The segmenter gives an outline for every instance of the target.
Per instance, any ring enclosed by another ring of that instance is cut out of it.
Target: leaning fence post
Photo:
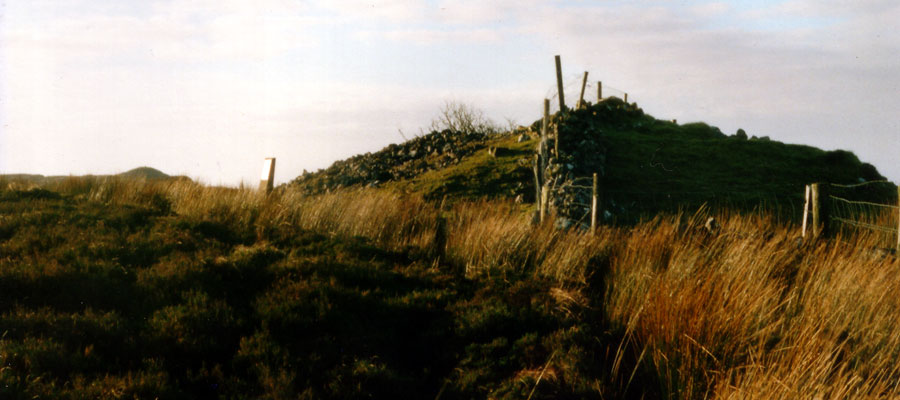
[[[593,173],[592,197],[591,212],[591,233],[594,234],[597,228],[598,214],[599,210],[598,209],[599,204],[598,199],[598,178],[597,173]]]
[[[805,185],[805,199],[803,212],[802,223],[801,237],[806,237],[807,231],[807,227],[809,214],[810,202],[810,185]]]
[[[269,158],[265,158],[264,161],[262,173],[259,188],[260,191],[265,191],[266,194],[268,194],[273,190],[274,186],[274,179],[275,163],[276,159],[273,157]]]
[[[560,108],[560,112],[565,111],[565,106],[563,86],[561,66],[561,60],[559,55],[556,55],[555,58],[556,71],[558,91],[559,104]]]
[[[581,108],[583,106],[584,102],[584,94],[586,86],[586,84],[588,76],[588,71],[584,71],[583,81],[580,94],[578,103],[577,104],[577,108]]]

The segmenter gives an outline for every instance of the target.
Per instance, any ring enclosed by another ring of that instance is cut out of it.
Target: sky
[[[276,181],[280,183],[353,155],[373,151],[424,132],[447,101],[475,106],[503,126],[510,121],[526,126],[540,117],[544,97],[555,96],[555,55],[561,55],[567,102],[573,104],[583,71],[588,71],[591,97],[599,80],[607,93],[627,92],[630,99],[656,118],[706,122],[730,134],[741,128],[751,135],[824,148],[851,150],[890,179],[900,182],[900,34],[900,3],[895,0],[761,0],[719,1],[369,0],[0,0],[0,172],[54,175],[110,174],[144,165],[216,185],[257,184],[264,157],[277,157]]]

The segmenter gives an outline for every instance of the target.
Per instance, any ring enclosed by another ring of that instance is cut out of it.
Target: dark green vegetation
[[[597,360],[583,346],[598,347],[592,335],[602,319],[560,306],[561,292],[547,279],[511,273],[480,280],[465,279],[456,267],[439,262],[417,249],[387,251],[362,237],[338,238],[287,226],[270,227],[261,241],[250,228],[218,218],[176,215],[168,199],[160,195],[133,204],[111,205],[42,189],[24,191],[0,190],[0,399],[193,398],[436,398],[524,398],[533,390],[551,356],[556,360],[532,398],[589,397]]]

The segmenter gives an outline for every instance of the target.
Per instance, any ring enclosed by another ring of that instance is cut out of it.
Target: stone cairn
[[[311,173],[305,171],[292,182],[311,194],[322,193],[350,186],[364,186],[375,187],[389,181],[400,180],[420,175],[431,170],[439,169],[459,163],[463,158],[484,148],[487,134],[443,130],[416,137],[401,144],[392,144],[377,152],[357,155],[345,160],[337,161],[326,169]]]
[[[604,137],[604,129],[615,129],[620,126],[632,125],[636,119],[643,117],[643,110],[612,96],[595,104],[583,103],[579,108],[562,111],[549,116],[546,129],[542,128],[543,121],[536,122],[532,129],[543,132],[533,161],[538,212],[544,208],[544,218],[554,218],[555,225],[562,229],[575,226],[589,228],[592,197],[592,177],[594,173],[598,174],[602,199],[602,180],[606,174],[607,142]],[[604,213],[603,207],[600,203],[598,211],[601,220]],[[543,206],[542,199],[547,202]]]

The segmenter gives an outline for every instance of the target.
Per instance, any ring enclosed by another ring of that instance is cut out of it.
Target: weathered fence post
[[[561,66],[561,60],[559,55],[555,56],[556,71],[558,91],[559,104],[560,108],[560,112],[565,111],[565,106],[563,84]]]
[[[541,133],[542,137],[541,142],[541,148],[540,152],[541,160],[541,169],[542,173],[546,170],[548,159],[548,153],[547,144],[548,136],[549,132],[548,132],[550,120],[550,99],[544,99],[544,104],[542,125],[542,129]],[[543,184],[543,178],[541,183]]]
[[[801,237],[806,237],[807,233],[807,228],[809,215],[810,201],[810,185],[805,185],[805,200],[804,204],[802,222]]]
[[[274,186],[275,158],[271,157],[272,158],[265,158],[264,161],[262,173],[259,188],[260,192],[264,190],[267,195],[273,190]]]
[[[626,104],[627,107],[628,99],[628,94],[626,93],[624,93],[624,99],[623,99]]]
[[[900,208],[898,208],[898,233],[896,249],[897,254],[900,255]],[[900,186],[898,186],[898,207],[900,207]]]
[[[555,134],[555,148],[555,152],[554,156],[556,157],[558,163],[559,161],[560,163],[560,152],[559,148],[560,142],[560,135],[559,124],[558,124],[554,126]]]
[[[595,233],[597,226],[598,216],[599,212],[598,207],[599,207],[598,194],[598,177],[597,173],[593,173],[592,197],[591,212],[591,234]]]
[[[541,154],[535,154],[534,161],[534,167],[533,165],[535,180],[535,186],[536,190],[535,195],[536,212],[540,213],[541,207],[542,207],[541,203],[542,199],[541,196],[542,181],[541,176]]]
[[[602,99],[603,98],[602,93],[602,83],[603,82],[599,81],[597,83],[597,102],[599,103]]]
[[[541,223],[545,222],[546,213],[547,215],[548,203],[549,189],[546,185],[541,187],[541,193],[540,210],[539,214]]]
[[[584,104],[584,94],[586,86],[586,84],[588,76],[588,71],[584,71],[583,81],[580,94],[578,103],[577,104],[577,108],[581,108]]]
[[[812,233],[813,237],[822,236],[826,236],[830,233],[829,224],[829,211],[827,206],[828,194],[828,184],[814,183],[810,185],[812,210]]]

